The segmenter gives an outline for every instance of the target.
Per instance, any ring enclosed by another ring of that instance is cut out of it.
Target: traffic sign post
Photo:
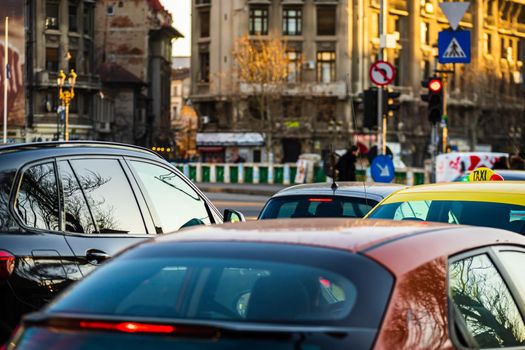
[[[371,65],[369,73],[370,78],[372,82],[376,85],[382,87],[391,84],[394,80],[396,72],[395,68],[388,62],[382,61],[377,61]]]
[[[438,50],[439,54],[438,59],[439,63],[445,64],[450,63],[470,63],[471,59],[471,36],[469,31],[441,31],[438,35]]]
[[[395,175],[395,170],[392,159],[390,156],[382,154],[375,157],[371,165],[371,175],[375,182],[390,183],[394,179]]]

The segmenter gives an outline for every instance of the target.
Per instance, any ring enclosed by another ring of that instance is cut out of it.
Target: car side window
[[[25,226],[32,228],[59,231],[59,204],[55,170],[54,166],[52,162],[34,166],[28,169],[23,173],[17,198],[15,204],[15,209],[22,220]]]
[[[165,233],[175,231],[192,222],[197,223],[201,222],[208,224],[210,220],[205,201],[198,193],[179,176],[175,173],[163,167],[149,163],[137,161],[131,161],[131,164],[144,186],[159,217],[162,230]]]
[[[64,203],[64,215],[65,231],[77,233],[95,233],[97,230],[90,212],[82,189],[68,161],[59,161],[59,170],[63,193]]]
[[[427,220],[430,205],[430,201],[411,201],[409,202],[405,202],[400,204],[396,211],[394,215],[394,220],[414,220],[423,221]]]
[[[521,346],[525,344],[525,325],[519,310],[510,292],[503,279],[490,259],[485,253],[454,262],[449,265],[449,294],[458,313],[457,317],[462,317],[468,331],[476,343],[476,347],[483,348],[489,348]]]
[[[139,207],[127,177],[118,160],[112,159],[85,159],[81,160],[71,160],[70,162],[78,180],[93,217],[96,229],[93,233],[116,233],[145,234],[146,231]]]
[[[508,273],[515,284],[519,293],[520,293],[522,300],[525,301],[525,252],[505,250],[498,252],[498,255]]]

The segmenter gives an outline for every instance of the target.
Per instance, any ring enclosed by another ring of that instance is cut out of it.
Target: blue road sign
[[[453,31],[445,30],[438,33],[438,61],[443,64],[450,63],[470,63],[471,59],[471,38],[470,31]]]
[[[385,155],[378,155],[373,159],[371,166],[371,175],[373,179],[377,182],[389,183],[394,179],[395,175],[395,170],[391,156]]]

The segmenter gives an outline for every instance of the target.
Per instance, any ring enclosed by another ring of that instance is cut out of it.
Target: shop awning
[[[264,139],[263,134],[259,133],[197,133],[196,143],[198,147],[207,146],[260,146],[264,145]]]

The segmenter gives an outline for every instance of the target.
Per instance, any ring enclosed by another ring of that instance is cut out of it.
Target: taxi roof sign
[[[491,181],[504,181],[503,177],[491,169],[484,167],[480,167],[471,172],[468,178],[468,181],[472,182]]]

